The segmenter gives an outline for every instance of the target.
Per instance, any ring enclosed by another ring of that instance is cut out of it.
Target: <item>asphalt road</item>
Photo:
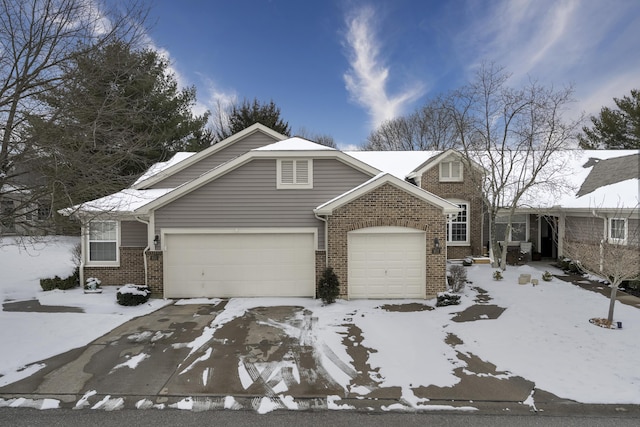
[[[474,415],[423,413],[366,413],[343,411],[302,412],[290,411],[282,411],[261,415],[251,411],[215,411],[195,412],[175,410],[124,410],[111,412],[84,410],[36,410],[20,408],[0,408],[0,425],[16,427],[26,426],[67,427],[81,426],[104,427],[131,425],[138,426],[179,425],[183,427],[215,425],[252,426],[275,426],[279,427],[296,426],[347,426],[351,427],[388,426],[402,425],[403,427],[431,425],[449,427],[547,426],[570,427],[604,427],[609,426],[622,427],[639,425],[640,418],[622,415],[618,416],[546,416],[537,414],[527,415]]]

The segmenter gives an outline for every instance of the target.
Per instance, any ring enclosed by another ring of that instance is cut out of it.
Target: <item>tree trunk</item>
[[[607,321],[608,320],[609,322],[613,322],[614,307],[616,299],[617,291],[618,286],[612,284],[611,287],[610,302]]]

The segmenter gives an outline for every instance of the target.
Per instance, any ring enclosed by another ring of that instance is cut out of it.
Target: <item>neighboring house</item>
[[[368,153],[346,153],[299,138],[288,138],[258,124],[196,154],[180,153],[168,162],[155,165],[131,187],[115,194],[65,210],[65,214],[77,216],[84,223],[82,277],[99,277],[103,284],[146,283],[157,293],[170,297],[315,296],[317,279],[326,266],[331,266],[339,277],[342,298],[428,298],[446,289],[447,243],[450,237],[470,256],[482,243],[472,235],[481,228],[481,217],[471,219],[469,214],[448,224],[460,212],[473,212],[475,199],[460,200],[464,192],[454,190],[451,186],[465,187],[459,158],[446,156],[433,161],[433,153],[407,153],[399,155],[397,164],[387,162],[390,170],[367,158]],[[454,204],[436,195],[440,175],[448,193],[455,194]],[[413,174],[417,186],[402,178]]]
[[[637,150],[586,150],[558,152],[554,157],[566,160],[566,185],[575,190],[567,194],[554,198],[547,194],[535,194],[535,202],[528,207],[517,209],[514,220],[514,229],[510,240],[517,242],[531,242],[535,251],[542,256],[555,259],[565,255],[564,247],[569,242],[575,241],[592,243],[597,246],[601,240],[627,245],[631,251],[639,251],[640,213],[640,155]]]

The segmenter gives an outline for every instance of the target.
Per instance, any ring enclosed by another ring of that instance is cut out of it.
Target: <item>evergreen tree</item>
[[[216,138],[216,142],[221,141],[251,126],[256,123],[260,123],[286,136],[291,136],[291,129],[288,123],[281,118],[279,109],[272,99],[269,103],[262,104],[255,97],[253,101],[243,100],[242,104],[236,104],[232,105],[227,114],[218,114],[220,123],[217,123]]]
[[[592,123],[591,127],[583,127],[584,134],[579,136],[579,142],[581,147],[585,149],[640,149],[640,90],[634,89],[630,91],[630,96],[625,96],[621,99],[613,98],[617,108],[611,109],[603,106],[598,117],[594,116],[590,118]]]

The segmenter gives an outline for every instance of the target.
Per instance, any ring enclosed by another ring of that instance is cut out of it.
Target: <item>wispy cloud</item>
[[[391,71],[380,54],[381,45],[374,31],[376,16],[373,7],[363,7],[350,13],[347,18],[347,28],[345,44],[348,50],[349,70],[343,75],[347,90],[354,101],[366,108],[374,127],[403,113],[406,106],[420,97],[424,92],[424,85],[419,82],[405,88],[395,95],[388,94],[388,85]]]
[[[458,35],[456,48],[470,69],[482,60],[491,60],[505,66],[513,75],[511,84],[518,85],[533,78],[546,85],[562,86],[573,83],[578,103],[575,107],[576,112],[585,111],[590,114],[599,110],[601,106],[611,103],[611,98],[623,96],[638,83],[629,77],[640,73],[640,57],[629,54],[637,51],[637,29],[640,24],[634,11],[637,7],[635,0],[621,0],[612,3],[592,0],[502,0],[494,2],[468,2],[468,16],[475,17],[465,30]],[[608,98],[609,102],[595,106]]]

